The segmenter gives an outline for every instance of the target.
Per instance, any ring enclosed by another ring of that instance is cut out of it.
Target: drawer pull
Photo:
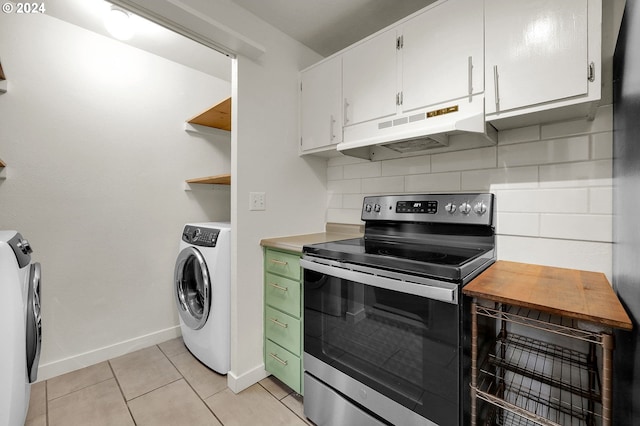
[[[288,364],[289,363],[285,360],[283,360],[277,356],[277,355],[273,353],[269,353],[270,356],[275,360],[284,366],[287,366]]]
[[[283,323],[279,321],[275,318],[270,318],[270,321],[279,326],[283,328],[288,328],[288,324],[287,323]]]
[[[272,286],[272,287],[282,291],[288,291],[288,288],[286,287],[281,286],[275,283],[271,283],[270,281],[269,285]]]
[[[288,262],[275,259],[270,259],[270,263],[271,262],[275,264],[284,266],[288,265]]]

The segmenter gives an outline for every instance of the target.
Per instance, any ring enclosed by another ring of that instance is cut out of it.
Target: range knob
[[[370,212],[372,211],[372,207],[371,204],[366,204],[365,206],[365,210],[366,212]]]
[[[484,215],[482,214],[486,213],[487,209],[486,205],[482,202],[477,202],[479,203],[475,204],[474,209],[475,213],[479,215]]]
[[[459,208],[461,213],[466,215],[470,213],[471,211],[471,205],[467,202],[465,202],[461,204]]]
[[[375,204],[374,207],[374,212],[378,213],[379,211],[380,213],[381,208],[382,207],[378,204]]]
[[[452,203],[449,203],[445,205],[445,211],[446,211],[451,214],[454,214],[457,209],[457,207],[456,205]]]

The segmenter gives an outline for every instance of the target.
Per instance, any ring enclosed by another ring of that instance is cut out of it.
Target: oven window
[[[460,319],[459,306],[389,290],[373,287],[311,271],[305,269],[305,337],[304,344],[306,352],[355,379],[438,424],[454,424],[458,422],[460,409],[459,341]]]

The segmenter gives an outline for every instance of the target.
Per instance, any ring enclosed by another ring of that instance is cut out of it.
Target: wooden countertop
[[[332,224],[327,224],[325,232],[272,238],[263,239],[259,242],[261,246],[301,253],[304,245],[327,242],[353,238],[360,238],[363,234],[362,226],[356,225]]]
[[[497,261],[463,288],[463,293],[470,296],[533,309],[570,318],[583,320],[599,324],[628,330],[632,329],[632,323],[604,274],[600,273],[504,261]]]

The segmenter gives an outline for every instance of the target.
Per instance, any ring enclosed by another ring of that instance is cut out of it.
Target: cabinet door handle
[[[496,113],[499,109],[499,105],[500,101],[499,96],[499,85],[498,66],[494,65],[493,69],[494,73],[494,93],[495,97]]]
[[[270,318],[270,321],[282,328],[288,328],[288,324],[287,323],[283,323],[279,321],[275,318]]]
[[[470,103],[472,101],[473,87],[473,60],[472,56],[468,56],[468,89],[469,99]]]
[[[345,125],[349,122],[348,117],[348,108],[350,105],[347,100],[347,98],[344,98],[344,112],[343,116],[344,120],[343,120]]]
[[[280,363],[284,366],[287,366],[288,364],[289,363],[285,360],[283,360],[277,356],[277,355],[273,353],[269,353],[270,356],[275,360]]]
[[[288,265],[288,262],[275,259],[270,259],[270,263],[271,262],[278,265],[284,266]]]
[[[275,283],[270,282],[269,285],[272,287],[285,292],[289,290],[287,289],[289,288],[281,286]]]

